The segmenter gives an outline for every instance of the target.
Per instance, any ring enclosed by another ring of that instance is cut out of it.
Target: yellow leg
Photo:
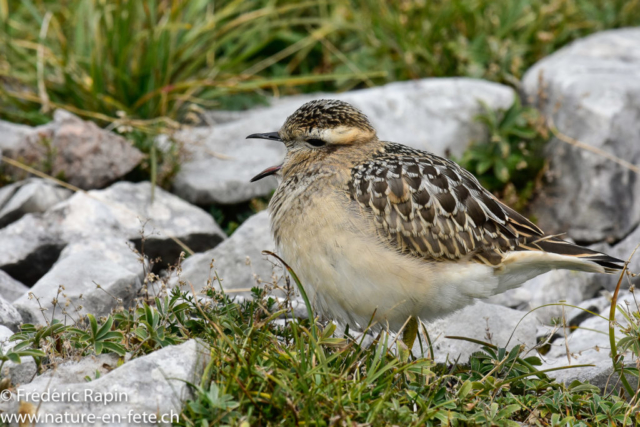
[[[416,317],[411,317],[407,323],[403,331],[402,344],[398,347],[401,349],[400,353],[400,357],[402,361],[407,361],[413,347],[418,331],[418,323]]]
[[[403,332],[403,337],[402,339],[410,351],[412,349],[418,332],[418,323],[416,317],[411,317],[405,328]]]

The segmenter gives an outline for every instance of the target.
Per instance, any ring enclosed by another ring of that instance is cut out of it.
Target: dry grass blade
[[[617,346],[615,334],[615,316],[619,291],[627,268],[626,263],[621,273],[612,298],[609,319],[609,336],[611,348],[611,358],[614,371],[618,371],[620,379],[629,397],[634,396],[634,392],[625,375],[624,370],[624,365],[618,360]]]
[[[559,131],[555,125],[552,118],[548,116],[547,120],[549,124],[549,128],[556,138],[568,144],[593,153],[608,159],[640,175],[640,167],[637,166],[627,161],[605,151],[582,142],[576,139],[566,135]]]
[[[629,257],[624,266],[621,272],[611,301],[611,305],[609,315],[609,340],[611,348],[611,358],[614,371],[618,372],[620,380],[629,398],[633,397],[636,394],[627,379],[624,372],[625,368],[623,363],[619,358],[615,333],[617,303],[620,289],[625,273],[629,270],[626,268],[640,246],[640,244],[638,244]]]
[[[38,92],[40,97],[40,101],[42,105],[41,110],[44,114],[50,111],[50,102],[45,85],[44,74],[44,46],[43,42],[46,37],[50,21],[53,15],[50,11],[47,11],[44,18],[39,35],[39,41],[37,53],[37,66]]]

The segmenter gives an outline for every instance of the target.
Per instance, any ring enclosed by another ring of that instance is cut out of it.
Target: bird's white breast
[[[279,252],[300,278],[315,309],[323,316],[349,325],[354,328],[366,328],[375,313],[376,326],[398,330],[410,315],[426,320],[436,318],[472,303],[474,298],[491,296],[499,284],[491,267],[469,261],[454,262],[430,262],[397,252],[384,244],[369,221],[365,220],[345,195],[330,193],[307,200],[302,214],[281,217],[277,225]],[[291,212],[301,212],[292,206]],[[291,203],[295,204],[297,199],[292,197]]]

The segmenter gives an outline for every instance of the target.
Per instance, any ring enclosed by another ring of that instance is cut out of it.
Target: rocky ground
[[[228,238],[203,207],[213,203],[234,204],[270,194],[276,183],[270,178],[251,185],[248,179],[266,166],[278,163],[284,151],[280,143],[243,139],[248,133],[276,131],[287,115],[308,99],[327,97],[343,99],[363,110],[378,129],[380,137],[444,155],[460,155],[469,144],[489,137],[474,117],[481,111],[480,100],[493,109],[510,107],[516,93],[509,87],[473,79],[457,78],[410,81],[336,95],[318,94],[275,100],[271,106],[240,113],[210,113],[211,125],[183,131],[178,137],[192,153],[176,179],[172,193],[157,188],[152,202],[150,184],[118,181],[141,161],[143,155],[117,135],[60,110],[51,124],[33,128],[0,121],[0,150],[4,156],[34,163],[50,161],[52,174],[86,191],[76,192],[4,165],[19,181],[0,189],[0,325],[0,333],[5,341],[23,323],[45,324],[56,317],[62,321],[89,313],[100,317],[119,307],[129,307],[142,292],[150,266],[141,261],[140,251],[157,261],[155,271],[178,260],[181,251],[194,252],[182,264],[180,278],[173,272],[167,283],[202,290],[218,274],[226,291],[245,299],[254,285],[269,286],[276,297],[284,298],[282,270],[260,252],[273,249],[267,212],[256,213]],[[601,153],[608,153],[633,165],[640,165],[640,28],[603,32],[578,41],[537,63],[524,77],[522,89],[526,101],[539,107],[561,132],[548,143],[548,184],[534,202],[531,213],[549,233],[567,233],[567,237],[626,260],[640,242],[640,180],[637,172]],[[596,367],[559,371],[557,378],[568,382],[577,378],[605,387],[611,372],[608,337],[596,331],[608,331],[608,322],[577,309],[554,306],[532,310],[561,300],[607,316],[617,277],[555,270],[520,287],[427,325],[438,361],[464,361],[478,345],[444,337],[467,336],[510,347],[520,343],[530,349],[550,335],[550,349],[544,356],[546,367],[589,363]],[[86,388],[85,376],[103,375],[88,384],[96,390],[126,390],[141,397],[117,404],[118,411],[149,411],[178,411],[190,391],[183,381],[194,381],[202,372],[207,353],[196,341],[190,341],[117,365],[115,356],[105,355],[61,362],[56,369],[37,376],[35,363],[26,357],[21,364],[6,362],[2,373],[23,391]],[[554,327],[554,319],[564,316],[570,329]],[[630,270],[640,273],[640,255],[631,260]],[[564,134],[587,145],[587,149],[566,142]],[[634,295],[626,291],[621,297],[635,308]],[[52,403],[44,405],[40,411],[63,412]],[[296,313],[305,316],[304,307],[296,300]]]

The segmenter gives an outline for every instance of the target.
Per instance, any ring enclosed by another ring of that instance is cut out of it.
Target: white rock
[[[155,188],[155,200],[151,203],[151,185],[147,182],[136,183],[119,182],[104,190],[94,190],[87,193],[77,193],[67,200],[59,203],[42,215],[30,214],[0,230],[0,267],[13,277],[28,285],[35,283],[49,268],[67,244],[73,242],[114,238],[129,240],[141,248],[141,229],[145,235],[144,252],[152,259],[159,257],[166,262],[175,262],[183,248],[173,241],[174,236],[196,252],[210,249],[224,239],[225,235],[208,213],[159,188]]]
[[[45,162],[50,163],[51,176],[63,175],[66,181],[82,189],[102,188],[131,171],[143,158],[143,154],[122,137],[112,132],[101,129],[93,121],[85,121],[66,111],[58,109],[54,113],[53,121],[44,125],[33,128],[26,128],[4,122],[0,123],[0,139],[7,138],[0,145],[6,156],[20,159],[28,164],[37,165]],[[19,177],[24,175],[24,172],[12,168],[12,174]]]
[[[544,112],[563,134],[636,165],[640,164],[640,97],[640,28],[630,28],[601,32],[577,41],[538,62],[526,74],[523,80],[525,92],[531,103],[541,106]],[[595,242],[606,239],[613,241],[623,238],[640,223],[640,181],[637,174],[600,155],[573,146],[554,138],[547,147],[552,181],[534,204],[533,211],[543,229],[550,233],[568,232],[569,236],[579,241]]]
[[[587,309],[600,316],[595,316],[578,309],[567,309],[567,336],[565,340],[565,329],[561,327],[554,330],[556,338],[552,343],[551,349],[543,358],[543,365],[538,369],[545,369],[581,365],[595,365],[590,367],[579,367],[551,372],[547,374],[561,383],[569,384],[575,380],[589,383],[609,392],[615,388],[620,388],[617,375],[613,371],[610,351],[609,330],[609,324],[608,320],[611,301],[611,294],[582,302],[579,306]],[[624,307],[628,305],[632,311],[638,310],[632,294],[626,291],[621,291],[618,298],[618,303]],[[625,355],[625,363],[630,367],[635,367],[632,355],[628,351]],[[615,319],[624,327],[627,323],[623,315],[618,311]],[[615,330],[616,342],[624,337],[617,325]],[[628,378],[635,389],[637,380],[630,374]]]
[[[2,372],[3,377],[10,378],[12,385],[16,386],[30,383],[35,378],[37,371],[37,365],[32,357],[28,356],[29,357],[21,357],[21,363],[6,362]]]
[[[602,393],[610,393],[614,390],[619,390],[622,386],[617,373],[613,373],[613,366],[611,360],[607,358],[593,363],[594,367],[583,367],[549,372],[548,375],[561,383],[567,385],[576,380],[585,383],[589,383],[599,388]],[[547,369],[550,367],[557,367],[570,366],[565,358],[554,364],[545,364],[539,369]],[[637,386],[637,378],[632,375],[626,375],[627,379],[635,390]],[[635,363],[625,363],[626,367],[635,368]]]
[[[20,363],[15,363],[11,361],[5,362],[0,376],[3,378],[9,378],[14,386],[30,382],[35,376],[37,368],[35,362],[31,356],[24,356],[20,358]],[[0,326],[0,347],[2,347],[3,352],[6,353],[15,346],[17,342],[8,341],[15,332],[5,326]]]
[[[271,236],[268,212],[262,211],[246,220],[228,239],[209,251],[191,256],[184,261],[180,280],[193,286],[196,292],[200,292],[210,281],[217,290],[219,285],[215,280],[215,271],[222,280],[224,290],[239,296],[247,297],[251,295],[250,289],[259,285],[258,281],[269,283],[273,283],[272,276],[282,277],[282,268],[262,254],[263,250],[274,250],[275,245]],[[175,286],[178,282],[177,277],[173,277],[169,283]],[[282,292],[275,292],[275,296],[281,296]],[[284,286],[282,279],[277,284]]]
[[[530,315],[525,317],[526,313],[501,306],[478,301],[474,305],[468,306],[461,310],[436,321],[426,324],[427,331],[432,341],[436,358],[436,362],[443,363],[447,362],[451,363],[457,360],[461,363],[467,362],[470,355],[480,349],[480,345],[466,341],[444,338],[448,336],[457,336],[466,337],[491,343],[500,347],[505,347],[509,350],[518,345],[523,345],[527,348],[532,348],[536,343],[536,333],[537,321],[535,317]],[[413,349],[414,354],[420,354],[420,347],[417,339]],[[423,346],[426,355],[428,346],[423,338]]]
[[[166,347],[150,354],[130,361],[108,372],[103,366],[105,362],[112,368],[116,366],[116,359],[111,355],[103,355],[97,358],[87,357],[76,363],[70,363],[59,366],[57,370],[38,376],[32,383],[20,386],[15,394],[33,397],[34,393],[55,392],[65,392],[74,397],[78,397],[76,401],[41,402],[38,413],[47,416],[68,413],[95,417],[94,422],[85,422],[81,425],[110,426],[153,425],[169,426],[179,416],[184,402],[193,396],[187,383],[198,384],[209,355],[209,349],[192,339],[180,345]],[[1,406],[7,413],[14,413],[17,409],[17,402],[13,400]],[[149,417],[154,414],[159,418],[166,414],[176,414],[173,419],[166,418],[164,422],[149,422]],[[135,422],[132,416],[137,415],[141,416],[147,414],[147,422]],[[52,426],[61,424],[52,422],[42,422],[38,426]],[[97,400],[109,398],[116,399],[108,403]],[[100,378],[94,379],[96,368],[101,374]],[[23,399],[37,405],[36,399]],[[93,379],[86,383],[85,376]],[[110,417],[107,422],[105,417]]]
[[[64,245],[56,233],[48,233],[51,228],[40,214],[28,214],[19,220],[0,230],[0,268],[14,278],[27,285],[32,285],[49,270],[58,257]]]
[[[18,311],[11,303],[4,299],[5,298],[0,297],[0,325],[4,326],[14,331],[18,331],[18,327],[22,322],[22,318]]]
[[[4,204],[0,199],[0,227],[3,227],[29,213],[41,213],[58,203],[68,198],[73,194],[70,190],[60,187],[49,181],[37,178],[33,178],[19,182],[4,188],[14,187],[12,196]]]
[[[27,292],[29,288],[20,282],[12,278],[12,277],[2,270],[0,270],[0,296],[9,302],[12,302]]]
[[[20,185],[20,182],[16,183],[15,183],[1,187],[0,188],[0,209],[5,205],[7,201],[11,198]],[[1,150],[0,152],[0,156],[2,154]]]
[[[32,128],[28,126],[4,121],[0,120],[0,150],[6,153],[13,152],[18,147],[25,137],[32,133]]]
[[[267,167],[278,164],[282,161],[284,150],[282,143],[262,140],[245,140],[246,136],[252,133],[277,131],[285,119],[304,103],[312,99],[327,98],[341,99],[352,104],[367,114],[381,139],[397,142],[443,155],[449,153],[460,155],[471,142],[487,139],[486,130],[473,119],[482,111],[479,101],[483,101],[491,108],[508,108],[515,98],[513,90],[505,86],[484,81],[462,78],[443,78],[394,83],[379,87],[338,94],[319,94],[286,98],[277,102],[271,107],[251,110],[242,117],[220,125],[196,128],[181,133],[177,137],[185,142],[192,155],[192,160],[183,165],[175,180],[174,189],[181,197],[198,204],[222,203],[227,204],[245,201],[254,197],[268,195],[275,187],[275,179],[271,178],[252,183],[248,182],[252,177]]]
[[[62,260],[68,257],[76,257],[86,253],[91,255],[113,263],[135,274],[141,275],[142,260],[135,250],[133,244],[121,238],[106,237],[100,240],[92,239],[79,241],[71,243],[62,250],[58,260]]]
[[[576,327],[583,323],[586,320],[610,308],[612,295],[607,291],[601,291],[604,295],[586,300],[576,306],[580,308],[567,308],[566,312],[567,320],[567,325],[571,327]],[[622,292],[619,297],[624,297],[628,295],[628,292]]]
[[[559,338],[554,341],[551,350],[544,356],[550,359],[547,364],[552,365],[559,363],[568,363],[567,358],[567,347],[571,358],[572,363],[577,364],[594,363],[605,360],[609,360],[610,347],[609,334],[609,307],[605,307],[599,314],[603,317],[590,317],[580,323],[578,329],[568,335],[566,343],[564,337]],[[629,292],[620,293],[618,301],[618,305],[626,306],[628,303],[632,309],[637,310],[633,297]],[[616,320],[623,325],[628,324],[619,310],[616,314]],[[616,327],[616,341],[625,336]],[[560,362],[553,362],[556,360]]]
[[[500,305],[511,308],[522,309],[528,306],[533,297],[533,292],[525,287],[519,287],[499,294],[494,295],[484,300],[487,303]]]
[[[565,306],[564,321],[562,312],[558,311],[554,321],[550,323],[549,319],[544,319],[546,324],[538,326],[537,335],[539,341],[543,339],[552,342],[556,339],[560,338],[564,338],[565,334],[568,336],[578,328],[587,320],[604,312],[610,308],[612,295],[607,290],[602,290],[600,297],[588,299],[578,304],[572,304],[574,307]],[[624,298],[631,294],[626,291],[622,291],[619,298]]]
[[[72,245],[69,249],[64,251],[51,270],[46,274],[30,289],[29,294],[24,295],[14,302],[14,305],[22,315],[26,323],[45,324],[55,318],[67,323],[88,313],[97,317],[109,314],[113,308],[131,306],[141,286],[144,273],[142,264],[124,241],[111,240],[106,248],[100,248],[101,244],[83,243],[78,246]],[[54,309],[53,299],[57,299],[57,305]],[[60,285],[65,287],[59,292]],[[30,293],[36,296],[31,298]]]
[[[507,306],[516,307],[521,310],[525,311],[536,310],[532,313],[542,324],[550,325],[553,319],[561,318],[563,310],[561,305],[552,305],[546,308],[542,305],[563,303],[575,305],[596,295],[602,285],[596,274],[566,270],[553,270],[547,273],[525,282],[520,288],[508,291],[503,295],[490,298],[488,302],[505,302]],[[565,308],[565,313],[570,309]]]
[[[135,184],[127,182],[119,182],[104,190],[94,190],[86,194],[78,193],[66,202],[59,204],[47,212],[45,216],[46,220],[59,222],[59,233],[63,241],[72,241],[97,235],[122,235],[135,242],[139,242],[143,227],[146,239],[145,250],[151,257],[175,255],[182,249],[169,239],[176,236],[196,252],[212,248],[224,238],[224,234],[208,213],[159,188],[155,188],[155,198],[151,200],[151,186],[148,181]]]
[[[8,340],[14,333],[12,330],[7,327],[3,325],[0,325],[0,346],[4,349],[8,348],[10,345],[8,341]]]
[[[640,243],[640,225],[635,230],[611,248],[609,245],[606,249],[607,253],[625,261],[629,260],[628,270],[633,273],[640,274],[640,248],[637,248]],[[612,292],[614,291],[619,279],[619,274],[601,275],[599,279],[603,287]],[[622,289],[627,289],[630,283],[640,286],[640,276],[634,277],[623,278]],[[635,248],[639,249],[634,254]]]

